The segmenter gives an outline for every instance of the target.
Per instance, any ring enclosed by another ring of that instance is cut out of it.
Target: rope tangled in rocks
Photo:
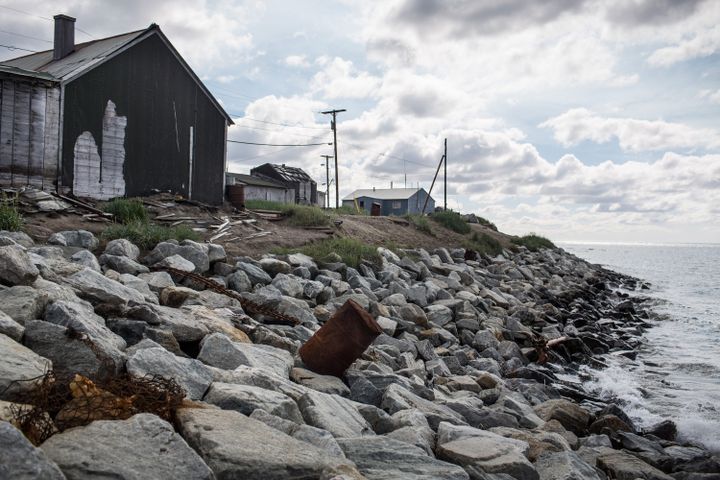
[[[252,313],[266,316],[275,319],[275,322],[265,322],[270,323],[284,324],[294,326],[301,323],[297,318],[287,315],[272,308],[264,306],[243,297],[236,292],[228,289],[213,280],[196,273],[186,271],[167,266],[156,266],[155,268],[184,278],[188,278],[205,286],[212,291],[225,295],[238,301],[244,310]]]

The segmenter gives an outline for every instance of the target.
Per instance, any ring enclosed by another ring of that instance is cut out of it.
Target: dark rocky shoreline
[[[25,235],[0,232],[0,308],[0,420],[10,420],[10,402],[24,402],[34,387],[32,380],[51,366],[59,375],[79,373],[91,379],[109,375],[157,375],[174,378],[194,403],[178,410],[173,425],[152,414],[134,411],[123,420],[101,420],[59,432],[35,448],[10,424],[0,421],[0,478],[174,478],[565,479],[720,479],[720,460],[698,446],[677,443],[675,425],[667,421],[643,431],[618,406],[594,397],[580,385],[557,377],[578,372],[583,364],[602,367],[604,354],[633,357],[652,316],[644,296],[626,293],[646,288],[642,281],[595,266],[562,250],[520,251],[489,259],[461,249],[381,251],[382,264],[362,263],[356,270],[338,261],[320,264],[303,255],[228,259],[220,245],[164,242],[141,259],[139,249],[126,240],[113,241],[96,258],[97,240],[86,231],[56,233],[49,245],[36,245]],[[309,372],[297,355],[299,347],[350,298],[372,314],[384,331],[341,378]],[[271,325],[264,316],[243,312],[239,301],[205,288],[201,284],[149,268],[158,264],[203,274],[254,302],[300,320],[300,326]],[[76,331],[92,344],[73,338]]]

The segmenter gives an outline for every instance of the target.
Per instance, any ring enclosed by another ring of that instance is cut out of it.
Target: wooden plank
[[[59,157],[58,153],[59,147],[60,102],[60,89],[57,87],[46,89],[45,139],[44,142],[45,145],[43,159],[43,189],[50,190],[55,188],[57,180]]]
[[[0,111],[0,184],[7,186],[12,184],[12,173],[13,145],[14,99],[14,83],[5,79],[2,83],[2,103]]]
[[[27,84],[19,82],[15,84],[15,101],[13,131],[13,155],[11,171],[13,186],[23,186],[27,185],[30,150],[30,117],[31,87]]]
[[[43,182],[43,166],[45,142],[46,108],[46,88],[42,86],[33,86],[31,92],[30,115],[30,126],[28,169],[28,184],[37,188],[42,188]]]

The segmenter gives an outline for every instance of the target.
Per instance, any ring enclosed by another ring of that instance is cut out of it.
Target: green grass
[[[193,231],[190,227],[183,225],[172,227],[140,221],[135,221],[125,224],[115,224],[107,228],[102,234],[102,238],[107,241],[120,238],[124,238],[129,240],[141,248],[148,250],[152,248],[158,243],[172,239],[180,241],[187,239],[198,241],[202,238],[197,232]]]
[[[143,222],[147,222],[148,218],[148,212],[140,199],[116,198],[104,205],[103,209],[105,212],[113,214],[116,222],[127,224],[138,221]]]
[[[311,257],[320,262],[326,261],[329,254],[336,253],[342,258],[342,262],[356,269],[363,259],[378,264],[380,263],[380,257],[376,247],[364,243],[356,239],[344,237],[338,237],[336,238],[331,238],[299,247],[291,248],[279,248],[274,250],[273,253],[283,254],[294,253],[302,253]]]
[[[282,211],[286,208],[290,206],[290,204],[265,200],[245,200],[245,207],[248,209],[271,210],[276,211]]]
[[[0,230],[15,231],[20,231],[23,225],[23,218],[15,205],[16,199],[7,198],[5,194],[3,194],[0,200]]]
[[[367,216],[368,214],[366,210],[362,208],[358,211],[355,207],[349,206],[344,205],[339,208],[334,210],[335,213],[343,215],[356,215]]]
[[[512,243],[520,246],[524,246],[532,251],[538,251],[539,249],[546,248],[553,249],[557,247],[548,239],[544,237],[531,233],[529,234],[521,237],[513,237],[511,240]]]
[[[464,242],[464,247],[487,255],[497,255],[502,252],[502,245],[498,240],[487,234],[474,232],[468,241]]]
[[[463,220],[459,213],[451,211],[434,212],[433,214],[429,217],[443,226],[458,233],[465,234],[470,232],[471,230],[470,226]]]
[[[482,225],[495,231],[498,231],[496,225],[492,222],[483,217],[479,216],[476,215],[477,218],[480,225]]]
[[[433,232],[427,217],[422,215],[416,214],[409,214],[404,217],[406,219],[418,230],[429,235],[434,236]]]
[[[282,212],[284,214],[288,217],[288,224],[295,226],[328,226],[332,224],[333,215],[324,211],[320,208],[315,206],[299,205],[286,205]]]

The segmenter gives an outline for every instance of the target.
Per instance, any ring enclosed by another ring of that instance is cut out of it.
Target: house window
[[[401,207],[401,202],[399,201],[393,201],[392,204],[392,209],[395,210],[400,209]]]
[[[360,201],[359,202],[359,206],[360,208],[364,208],[364,201],[362,200]]]

